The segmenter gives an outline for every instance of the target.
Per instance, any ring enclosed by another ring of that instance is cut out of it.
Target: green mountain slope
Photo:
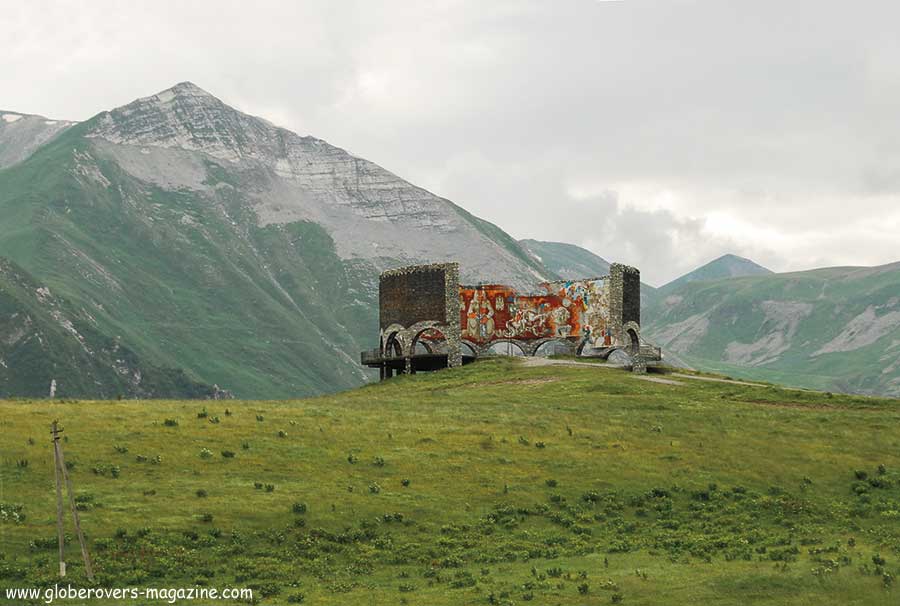
[[[208,383],[217,383],[243,397],[259,393],[275,397],[345,388],[359,384],[363,377],[350,353],[360,348],[347,329],[324,332],[318,327],[344,327],[345,322],[363,334],[362,325],[374,323],[372,306],[362,303],[349,284],[351,269],[336,258],[332,241],[316,224],[297,222],[287,226],[254,227],[237,221],[247,211],[225,188],[215,201],[149,186],[124,173],[115,163],[105,162],[80,133],[90,125],[79,125],[13,169],[0,172],[0,250],[23,265],[52,289],[78,306],[91,310],[101,333],[116,337],[157,364],[184,369]],[[98,397],[109,390],[104,386],[78,394]]]
[[[5,492],[0,500],[0,603],[21,604],[26,600],[3,601],[3,588],[47,587],[56,582],[56,510],[48,428],[55,418],[65,427],[65,449],[99,586],[252,588],[260,604],[371,605],[424,604],[438,606],[493,604],[605,605],[714,604],[719,606],[895,604],[900,565],[900,451],[900,402],[685,379],[663,384],[595,366],[532,366],[496,359],[454,370],[406,377],[328,397],[281,402],[0,402],[0,468]],[[66,546],[71,584],[86,587],[76,539]],[[90,600],[100,606],[119,602]]]
[[[0,258],[0,397],[20,396],[39,397],[70,397],[89,392],[105,398],[128,397],[162,397],[185,396],[204,398],[226,397],[216,387],[201,384],[175,369],[162,368],[146,363],[116,339],[111,339],[98,331],[94,315],[86,309],[73,307],[8,260]]]
[[[240,397],[280,398],[330,392],[361,385],[369,376],[359,365],[358,352],[377,343],[377,275],[385,267],[453,259],[461,262],[464,280],[493,279],[521,285],[551,276],[501,229],[367,161],[312,137],[302,137],[230,107],[188,82],[65,129],[23,161],[0,171],[0,256],[7,257],[78,309],[90,310],[96,332],[129,348],[147,364],[178,369],[202,384],[218,385]],[[80,397],[102,397],[119,389],[102,381],[81,385]],[[42,393],[46,388],[43,378],[23,393]]]
[[[601,257],[581,247],[575,245],[557,242],[548,242],[529,239],[518,241],[532,256],[561,278],[566,279],[582,279],[586,277],[595,277],[607,275],[609,271],[610,263]]]
[[[900,395],[900,267],[900,263],[872,268],[837,268],[682,284],[661,298],[644,313],[644,328],[648,338],[700,368],[723,371],[736,376],[773,379],[788,384],[837,391],[893,395]]]

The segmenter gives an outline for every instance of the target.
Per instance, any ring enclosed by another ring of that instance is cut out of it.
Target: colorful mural
[[[521,295],[511,288],[503,285],[482,285],[475,287],[460,287],[460,299],[462,338],[482,346],[500,340],[568,339],[579,343],[585,339],[593,348],[611,345],[608,331],[609,305],[606,282],[602,279],[545,283],[540,286],[547,292],[533,295]]]

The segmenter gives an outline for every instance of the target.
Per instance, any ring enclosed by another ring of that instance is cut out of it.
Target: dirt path
[[[725,379],[710,377],[705,377],[690,375],[679,373],[672,373],[670,375],[684,379],[688,379],[711,382],[748,386],[761,387],[771,387],[765,384],[741,381],[737,380]]]
[[[574,366],[604,369],[608,370],[612,369],[623,370],[625,366],[609,364],[603,364],[554,359],[542,357],[529,357],[523,357],[523,363],[527,366],[531,367],[554,366]],[[676,377],[683,379],[757,387],[771,387],[764,384],[737,380],[697,376],[681,373],[672,373],[667,376]],[[634,375],[635,378],[652,382],[671,385],[683,385],[683,382],[667,378],[643,375]]]

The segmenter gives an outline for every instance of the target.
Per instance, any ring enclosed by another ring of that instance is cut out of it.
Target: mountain
[[[588,250],[576,245],[564,243],[525,239],[518,242],[534,259],[560,278],[573,280],[608,275],[610,266],[610,262]],[[642,305],[646,305],[655,300],[657,295],[654,287],[641,282]]]
[[[522,287],[553,276],[505,232],[374,164],[314,137],[301,136],[238,111],[189,82],[69,126],[50,136],[41,129],[19,139],[18,148],[34,153],[0,171],[0,253],[73,308],[90,314],[92,330],[130,350],[147,367],[176,369],[198,385],[218,385],[240,397],[281,398],[330,392],[358,385],[369,377],[358,365],[358,352],[377,342],[377,277],[382,269],[410,263],[458,260],[465,281],[501,281]],[[120,389],[98,379],[99,386],[82,385],[68,393],[99,398]],[[51,376],[34,376],[34,389],[44,392]],[[178,395],[148,386],[145,397]],[[8,347],[0,340],[0,358],[8,358]]]
[[[533,257],[545,267],[563,279],[577,279],[607,275],[610,267],[610,262],[595,254],[581,247],[566,243],[541,241],[530,239],[519,240],[520,245]]]
[[[214,386],[204,385],[190,379],[180,370],[163,368],[146,363],[116,339],[107,337],[96,330],[96,321],[88,310],[74,307],[8,260],[0,258],[0,342],[3,346],[0,361],[0,398],[13,396],[44,397],[51,395],[66,397],[89,392],[103,398],[187,395],[191,397],[214,398],[227,395]]]
[[[772,274],[772,271],[748,259],[731,254],[726,254],[658,288],[659,295],[663,295],[673,291],[685,283],[715,280],[727,278]]]
[[[685,282],[674,287],[645,311],[643,328],[649,339],[699,368],[716,370],[737,376],[770,380],[786,384],[825,390],[900,396],[900,263],[877,267],[846,267],[780,274],[771,274],[706,281]]]
[[[0,110],[0,169],[13,165],[27,158],[36,149],[74,124],[73,122],[47,119],[41,116],[23,114]]]

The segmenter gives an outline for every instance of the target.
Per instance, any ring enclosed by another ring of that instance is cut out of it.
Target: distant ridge
[[[732,254],[726,254],[662,286],[657,290],[661,294],[672,292],[682,285],[692,282],[716,280],[730,278],[772,274],[773,272],[749,259]]]

